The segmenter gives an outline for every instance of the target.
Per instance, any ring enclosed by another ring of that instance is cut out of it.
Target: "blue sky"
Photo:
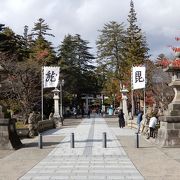
[[[30,29],[32,28],[37,19],[42,18],[47,22],[52,30],[51,34],[55,34],[55,38],[50,39],[55,46],[59,45],[62,41],[65,35],[70,34],[80,34],[82,38],[89,41],[95,52],[95,42],[99,34],[98,30],[102,29],[104,24],[110,21],[116,21],[120,23],[123,22],[127,25],[127,18],[130,8],[130,0],[0,0],[0,5],[1,9],[0,14],[0,23],[3,23],[13,29],[17,34],[23,34],[24,25],[28,25]],[[135,10],[137,14],[138,21],[138,25],[146,35],[148,44],[150,49],[151,59],[156,59],[157,55],[161,53],[168,55],[174,54],[168,46],[171,45],[178,45],[174,38],[180,35],[180,28],[179,21],[180,13],[179,9],[180,5],[180,0],[134,0]]]

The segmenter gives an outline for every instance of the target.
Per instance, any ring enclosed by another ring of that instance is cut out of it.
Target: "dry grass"
[[[22,121],[17,121],[15,125],[16,125],[16,129],[25,128],[29,127],[27,126],[29,125],[25,125]]]

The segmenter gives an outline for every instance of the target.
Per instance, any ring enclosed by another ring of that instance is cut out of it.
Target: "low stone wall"
[[[28,138],[29,136],[29,129],[27,128],[18,128],[17,130],[16,128],[17,134],[20,138]]]
[[[41,132],[46,131],[46,130],[55,128],[55,125],[53,120],[42,120],[44,121],[39,121],[38,124],[38,132]]]
[[[40,133],[47,130],[55,128],[55,124],[53,120],[42,120],[44,121],[39,121],[38,124],[37,134],[39,131]],[[17,135],[21,138],[26,138],[30,137],[29,132],[30,132],[28,127],[26,128],[18,128],[17,131]]]

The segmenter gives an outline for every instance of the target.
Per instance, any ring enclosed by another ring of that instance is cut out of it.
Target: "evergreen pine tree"
[[[39,37],[49,36],[53,36],[54,38],[54,35],[46,32],[52,29],[49,28],[49,26],[46,22],[45,24],[45,20],[41,18],[39,18],[37,23],[34,23],[34,28],[32,30],[33,33],[31,35]]]
[[[148,54],[148,49],[145,36],[142,32],[142,30],[138,27],[137,23],[137,19],[133,1],[131,0],[130,5],[130,10],[127,21],[129,22],[129,27],[128,25],[126,37],[124,43],[124,58],[126,62],[126,67],[131,68],[131,66],[139,65],[144,64],[145,60],[149,57]]]
[[[31,52],[30,58],[33,59],[37,60],[40,65],[44,65],[57,64],[56,59],[54,48],[52,47],[52,43],[45,39],[45,36],[55,36],[52,34],[46,32],[52,29],[49,28],[49,27],[42,18],[40,18],[37,23],[34,24],[34,28],[32,30],[33,33],[28,36],[29,38],[33,40],[31,44]],[[33,39],[34,38],[36,39]]]
[[[0,24],[0,52],[3,52],[9,54],[11,56],[16,56],[18,61],[20,61],[25,60],[28,56],[28,52],[26,47],[25,40],[22,36],[14,33],[13,30],[8,27],[4,27],[6,26],[2,24]]]
[[[96,92],[98,88],[97,87],[97,78],[94,71],[95,67],[92,65],[94,57],[90,52],[89,53],[90,48],[87,41],[82,39],[80,35],[76,35],[74,36],[70,35],[66,35],[64,39],[58,50],[59,64],[61,68],[61,72],[66,80],[66,84],[64,85],[68,84],[68,89],[65,85],[64,89],[71,94],[77,94],[77,98],[80,98],[82,94],[88,94]]]
[[[97,42],[96,40],[97,50],[97,61],[98,65],[110,72],[112,72],[112,76],[117,77],[115,78],[121,79],[121,74],[123,61],[122,57],[123,41],[123,40],[125,36],[124,24],[123,23],[119,24],[117,22],[113,21],[104,25],[103,29],[101,30],[100,31],[101,34],[99,36]]]
[[[97,70],[100,74],[101,80],[101,82],[103,86],[103,93],[110,97],[111,102],[108,103],[112,104],[115,104],[115,93],[117,96],[120,91],[119,88],[119,83],[123,78],[123,69],[124,65],[122,53],[123,49],[125,35],[125,31],[124,24],[122,23],[120,24],[114,21],[108,22],[110,23],[105,24],[102,30],[100,30],[100,34],[97,41],[96,40],[97,50],[97,60],[98,66]]]

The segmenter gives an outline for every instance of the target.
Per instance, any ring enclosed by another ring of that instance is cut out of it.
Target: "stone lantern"
[[[125,118],[125,122],[127,125],[127,119],[129,119],[127,105],[127,98],[128,100],[127,95],[128,91],[129,92],[125,87],[124,85],[122,91],[121,89],[122,97],[122,107]]]
[[[180,67],[176,66],[175,62],[176,63],[180,63],[180,53],[178,52],[175,53],[176,58],[175,59],[165,70],[167,72],[171,73],[172,79],[170,84],[168,85],[172,87],[173,87],[175,94],[174,98],[170,104],[168,106],[168,110],[166,111],[164,116],[160,117],[160,129],[158,130],[158,134],[157,141],[160,146],[165,147],[180,147]]]
[[[60,91],[56,88],[52,91],[54,94],[54,98],[53,96],[54,102],[54,113],[53,118],[55,122],[56,127],[59,127],[60,125],[60,120],[59,105],[59,101],[60,97],[59,99],[59,93]]]

